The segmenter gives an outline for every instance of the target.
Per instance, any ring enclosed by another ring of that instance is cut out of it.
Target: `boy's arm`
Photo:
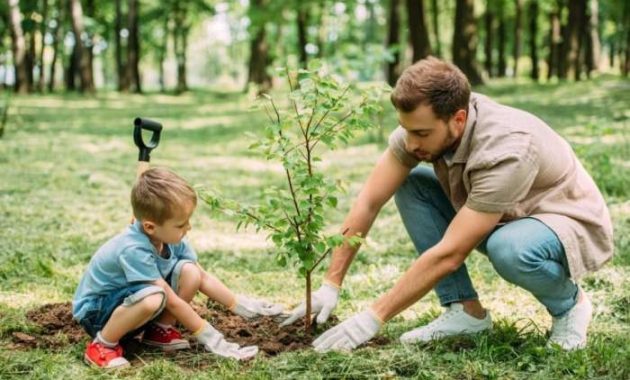
[[[229,288],[216,277],[208,273],[197,263],[198,268],[200,269],[201,277],[200,291],[205,294],[208,298],[221,304],[230,309],[233,307],[236,302],[236,297],[233,292],[229,290]]]

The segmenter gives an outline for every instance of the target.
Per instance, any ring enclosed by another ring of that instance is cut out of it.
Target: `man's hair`
[[[429,105],[437,117],[442,120],[447,121],[460,109],[467,110],[471,91],[469,81],[462,71],[454,65],[433,57],[429,57],[417,62],[403,71],[391,95],[391,102],[397,110],[406,113],[413,112],[419,105]]]
[[[168,219],[174,216],[177,210],[189,201],[196,205],[197,199],[194,189],[182,178],[168,169],[160,168],[151,168],[140,175],[132,189],[131,194],[131,204],[135,218],[140,221],[149,220],[161,225]]]

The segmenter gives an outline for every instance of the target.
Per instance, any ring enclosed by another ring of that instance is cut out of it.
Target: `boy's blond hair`
[[[196,207],[197,199],[195,191],[185,180],[170,170],[163,168],[151,168],[140,175],[132,189],[131,194],[131,204],[135,218],[140,221],[149,220],[160,225],[170,218],[174,216],[177,209],[181,208],[186,202],[192,202]]]

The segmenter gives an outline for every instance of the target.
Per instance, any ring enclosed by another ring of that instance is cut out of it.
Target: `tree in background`
[[[539,12],[538,1],[534,0],[529,3],[528,15],[529,21],[529,49],[531,62],[532,66],[530,76],[534,81],[538,81],[539,77],[538,54],[537,37],[538,39],[538,14]]]
[[[26,47],[22,25],[22,16],[19,8],[19,4],[18,0],[9,0],[9,24],[11,32],[12,48],[15,76],[15,91],[19,93],[24,93],[28,92],[27,74],[25,63]]]
[[[473,86],[483,82],[476,64],[476,49],[477,45],[476,28],[474,17],[474,0],[457,0],[456,5],[455,28],[453,36],[453,43],[452,47],[453,61],[466,75]]]
[[[518,77],[518,62],[521,55],[522,26],[522,0],[514,0],[515,10],[514,34],[513,45],[513,77]]]
[[[91,48],[91,45],[85,41],[83,37],[85,33],[83,10],[80,0],[70,0],[72,28],[74,35],[74,40],[80,78],[80,88],[81,92],[94,92],[95,90],[93,78],[93,72],[92,67],[87,49]]]
[[[431,54],[431,50],[428,33],[425,20],[424,1],[422,0],[406,0],[406,5],[410,39],[413,50],[413,55],[412,62],[415,62],[426,57]]]
[[[388,11],[388,28],[386,46],[391,55],[391,59],[386,62],[386,71],[385,76],[387,81],[390,86],[394,86],[401,72],[400,63],[400,2],[399,0],[389,0]]]
[[[138,93],[142,93],[141,83],[141,79],[139,67],[140,59],[140,47],[139,24],[139,0],[129,0],[128,3],[127,23],[129,34],[127,48],[127,54],[126,77],[128,81],[129,89],[133,92]]]

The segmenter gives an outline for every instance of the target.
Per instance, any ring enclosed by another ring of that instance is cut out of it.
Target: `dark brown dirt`
[[[316,326],[315,334],[306,334],[301,323],[281,328],[276,320],[272,317],[263,317],[252,320],[247,320],[228,311],[224,308],[211,303],[205,305],[194,303],[193,307],[201,317],[207,319],[215,328],[223,333],[228,341],[235,342],[241,345],[258,345],[260,350],[268,356],[274,356],[282,352],[309,349],[313,338],[340,321],[333,315],[325,325]],[[58,349],[87,340],[88,336],[78,324],[72,320],[71,303],[46,304],[27,313],[27,319],[39,328],[37,332],[32,333],[12,332],[12,348],[23,349],[35,348]],[[148,354],[155,351],[146,348],[137,341],[133,340],[125,344],[126,356],[130,358],[136,357],[140,361],[140,354]],[[389,343],[389,338],[378,336],[365,345],[371,347],[381,346]],[[197,368],[200,363],[193,359],[190,350],[187,355],[185,352],[168,354],[176,357],[180,356],[188,362],[193,362]],[[192,343],[193,351],[202,351],[202,348]],[[185,334],[186,338],[193,340],[190,335]]]

